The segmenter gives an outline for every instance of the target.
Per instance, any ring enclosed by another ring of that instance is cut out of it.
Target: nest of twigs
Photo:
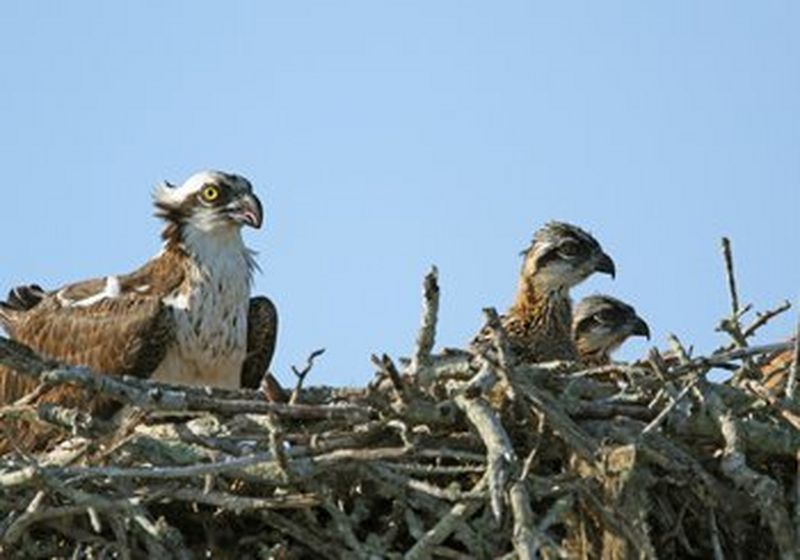
[[[268,402],[260,392],[204,390],[100,376],[77,368],[56,368],[15,344],[0,338],[0,363],[49,383],[69,383],[104,393],[126,406],[113,421],[94,419],[78,411],[22,404],[3,409],[4,415],[28,414],[55,426],[51,446],[34,456],[11,451],[0,462],[0,548],[4,557],[37,558],[595,558],[796,558],[800,530],[797,455],[800,444],[800,404],[759,382],[759,363],[792,346],[789,342],[758,347],[736,344],[706,357],[691,358],[676,339],[668,356],[655,350],[643,361],[582,370],[574,364],[515,365],[493,311],[486,311],[496,347],[487,356],[458,351],[432,355],[438,299],[435,274],[426,277],[423,322],[414,356],[400,371],[388,356],[373,358],[379,372],[364,389],[296,388],[289,404]],[[716,367],[735,371],[731,382],[713,384],[706,375]]]

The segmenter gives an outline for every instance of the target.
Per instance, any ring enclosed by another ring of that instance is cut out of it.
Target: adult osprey
[[[208,170],[194,175],[179,187],[165,183],[157,187],[153,197],[158,216],[167,222],[162,235],[164,243],[161,253],[132,273],[74,283],[49,293],[34,285],[12,289],[7,302],[0,303],[0,323],[10,336],[49,358],[109,374],[142,376],[171,383],[229,388],[257,387],[273,356],[277,330],[277,313],[271,301],[264,297],[250,298],[251,276],[256,265],[251,251],[242,243],[241,226],[261,227],[263,217],[262,206],[249,181],[238,175]],[[0,399],[6,402],[20,397],[34,386],[35,382],[0,367]],[[52,389],[42,400],[53,402],[71,401],[81,394],[75,389],[64,387]]]

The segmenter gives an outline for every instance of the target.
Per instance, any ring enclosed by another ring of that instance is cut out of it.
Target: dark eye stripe
[[[594,323],[594,316],[590,316],[578,321],[578,322],[575,328],[575,335],[579,336],[590,330]]]
[[[595,315],[601,321],[607,323],[622,323],[625,319],[626,312],[623,310],[615,308],[608,308],[598,311]]]
[[[578,242],[573,241],[566,244],[575,245],[575,251],[566,255],[563,250],[564,244],[552,248],[548,251],[540,256],[537,261],[537,266],[542,267],[555,260],[564,260],[568,256],[572,258],[582,258],[589,254],[589,248],[583,244]]]

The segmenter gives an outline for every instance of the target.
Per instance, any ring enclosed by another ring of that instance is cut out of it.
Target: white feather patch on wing
[[[121,290],[119,279],[115,276],[108,276],[103,290],[97,294],[71,303],[72,306],[77,307],[84,307],[92,305],[108,298],[115,298],[120,296]]]

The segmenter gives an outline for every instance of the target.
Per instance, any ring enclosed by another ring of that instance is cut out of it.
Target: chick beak
[[[645,336],[650,341],[650,332],[649,328],[647,324],[644,320],[637,316],[635,317],[632,331],[631,331],[633,335]]]
[[[615,265],[613,261],[609,255],[603,253],[600,258],[597,262],[595,267],[595,271],[604,273],[609,274],[613,279],[615,276]]]
[[[261,227],[263,220],[263,209],[260,200],[254,194],[248,193],[239,197],[233,205],[231,209],[231,217],[238,222],[252,227],[257,229]]]

